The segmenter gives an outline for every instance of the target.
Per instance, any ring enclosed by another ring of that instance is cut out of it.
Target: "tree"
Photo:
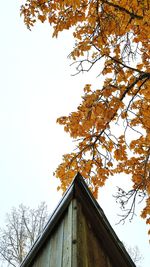
[[[6,224],[5,228],[1,229],[0,230],[0,259],[12,266],[16,267],[20,265],[20,264],[31,247],[40,233],[41,233],[46,222],[48,217],[47,214],[47,207],[44,201],[38,207],[37,209],[32,209],[21,204],[17,209],[13,208],[9,214],[7,214],[6,220]]]
[[[117,173],[126,173],[132,182],[132,186],[128,193],[119,188],[119,199],[124,207],[131,200],[133,201],[124,218],[134,214],[136,199],[139,197],[145,200],[145,206],[140,215],[145,219],[147,224],[150,224],[150,68],[149,64],[150,48],[150,4],[148,0],[46,0],[26,0],[24,5],[21,8],[21,13],[24,17],[24,22],[30,30],[39,19],[42,23],[46,21],[53,27],[53,37],[57,37],[59,32],[70,29],[75,40],[75,45],[70,55],[76,68],[76,74],[89,71],[97,64],[97,74],[103,78],[103,83],[100,88],[94,90],[90,84],[85,85],[82,103],[78,106],[77,110],[66,116],[57,119],[57,123],[64,125],[64,129],[76,142],[76,150],[69,154],[63,155],[63,160],[56,170],[55,174],[61,181],[61,189],[65,190],[70,183],[77,171],[81,173],[91,188],[96,197],[99,187],[103,186],[108,178]],[[113,130],[117,127],[117,131]]]
[[[138,246],[131,247],[127,247],[125,246],[129,254],[133,261],[136,265],[138,267],[142,266],[138,264],[142,264],[141,263],[143,259],[143,256],[140,252]]]

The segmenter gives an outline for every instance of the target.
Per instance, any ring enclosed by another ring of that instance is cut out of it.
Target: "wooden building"
[[[22,263],[20,267],[135,267],[135,265],[128,254],[121,242],[110,225],[102,209],[92,195],[82,177],[79,173],[78,173],[55,210],[51,216],[42,233],[37,240]]]

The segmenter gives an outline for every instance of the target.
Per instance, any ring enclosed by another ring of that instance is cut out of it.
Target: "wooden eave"
[[[63,216],[72,199],[74,198],[79,201],[81,205],[86,218],[90,223],[94,232],[100,241],[111,261],[114,266],[123,267],[136,267],[134,263],[130,257],[122,243],[117,236],[107,219],[103,211],[91,193],[86,184],[82,176],[78,173],[69,187],[67,191],[66,191],[58,205],[50,217],[40,236],[39,236],[27,255],[20,266],[21,267],[29,267],[32,262],[38,253],[45,243],[50,237]]]

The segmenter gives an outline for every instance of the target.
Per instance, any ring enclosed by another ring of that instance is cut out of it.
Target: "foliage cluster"
[[[93,192],[97,197],[98,188],[104,185],[107,179],[114,174],[123,172],[126,173],[133,183],[131,190],[124,195],[120,193],[120,198],[124,206],[131,198],[133,201],[131,207],[127,214],[133,214],[134,210],[134,204],[137,196],[145,197],[146,203],[145,208],[141,211],[141,216],[145,219],[147,224],[150,224],[150,68],[149,64],[150,52],[150,0],[52,0],[26,0],[24,5],[21,8],[21,12],[24,16],[24,22],[30,30],[37,20],[43,21],[48,21],[53,28],[53,36],[57,37],[59,32],[71,29],[75,43],[73,50],[70,55],[75,64],[77,73],[90,71],[93,66],[97,65],[97,75],[102,75],[104,79],[103,85],[99,88],[93,89],[90,84],[85,85],[82,101],[77,110],[66,116],[59,118],[58,121],[76,142],[76,150],[69,154],[63,156],[63,161],[58,167],[56,171],[56,175],[61,181],[61,188],[65,190],[78,170],[85,178],[89,184]],[[117,126],[118,131],[113,130]]]

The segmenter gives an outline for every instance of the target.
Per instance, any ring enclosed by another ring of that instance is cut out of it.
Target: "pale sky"
[[[0,149],[0,226],[4,225],[5,214],[10,211],[12,206],[17,206],[22,203],[31,207],[36,207],[42,200],[47,202],[50,213],[58,202],[61,196],[56,190],[58,182],[53,176],[53,172],[57,166],[61,161],[62,154],[70,152],[73,149],[74,145],[68,135],[64,132],[62,127],[56,124],[57,117],[70,114],[68,112],[74,111],[81,100],[82,90],[85,83],[93,83],[93,79],[97,85],[101,82],[96,77],[94,70],[91,74],[79,75],[72,78],[71,73],[74,73],[74,69],[69,67],[70,62],[67,56],[71,50],[73,44],[73,40],[68,32],[61,34],[58,39],[52,39],[49,25],[43,25],[39,24],[31,32],[27,30],[19,14],[19,8],[22,1],[13,0],[9,1],[2,1],[1,5],[0,28],[1,39],[0,44]],[[99,202],[119,238],[129,246],[138,246],[144,258],[142,263],[142,267],[148,267],[150,262],[150,257],[147,230],[144,221],[137,216],[132,223],[127,223],[124,225],[115,225],[118,220],[116,213],[120,213],[114,200],[111,196],[116,189],[116,185],[127,186],[129,177],[121,175],[111,179],[115,182],[110,181],[100,194],[100,198]]]

